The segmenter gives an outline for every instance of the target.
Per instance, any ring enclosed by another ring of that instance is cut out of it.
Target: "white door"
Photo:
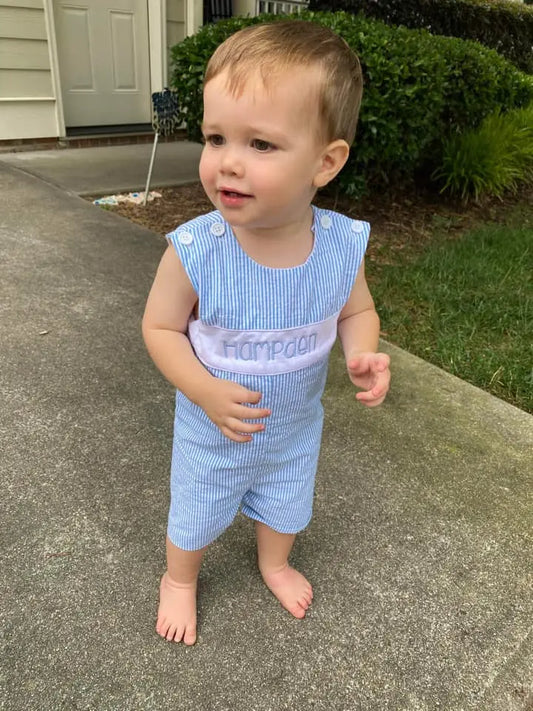
[[[151,118],[148,18],[147,13],[147,0],[54,0],[54,11],[65,122],[66,127],[140,123],[149,123]]]

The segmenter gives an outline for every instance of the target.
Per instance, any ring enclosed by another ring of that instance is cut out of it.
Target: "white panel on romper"
[[[189,337],[199,359],[207,366],[230,372],[258,375],[273,375],[297,370],[308,367],[327,357],[336,338],[338,313],[324,321],[286,330],[251,330],[243,331],[227,329],[208,325],[198,320],[194,320],[189,323]]]

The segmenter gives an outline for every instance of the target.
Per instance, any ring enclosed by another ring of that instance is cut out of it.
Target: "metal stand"
[[[159,134],[157,131],[155,134],[150,163],[149,168],[146,185],[144,197],[143,202],[143,206],[145,206],[147,202],[152,172],[158,143]]]

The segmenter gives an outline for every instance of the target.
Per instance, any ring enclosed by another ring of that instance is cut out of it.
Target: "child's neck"
[[[251,259],[266,267],[275,268],[289,268],[298,266],[304,263],[310,255],[314,247],[313,220],[313,211],[310,206],[303,217],[288,223],[274,227],[262,228],[232,227],[235,236],[241,247]]]

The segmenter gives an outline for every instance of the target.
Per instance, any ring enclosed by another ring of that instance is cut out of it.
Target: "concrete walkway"
[[[145,189],[152,150],[152,143],[120,146],[32,151],[0,154],[0,160],[19,168],[48,182],[65,188],[80,195],[106,194]],[[177,185],[193,181],[198,179],[198,163],[202,146],[196,142],[177,142],[162,143],[157,147],[152,176],[150,183],[151,188]]]
[[[162,570],[174,393],[147,359],[140,336],[140,320],[146,296],[164,245],[162,238],[74,195],[68,177],[61,188],[19,170],[20,159],[0,156],[1,341],[0,478],[3,496],[0,523],[0,708],[10,711],[44,710],[153,711],[524,711],[533,709],[531,622],[533,418],[391,345],[394,384],[388,401],[376,411],[355,404],[338,351],[334,351],[325,399],[326,420],[313,523],[297,542],[293,560],[312,580],[316,592],[312,610],[303,622],[290,617],[264,587],[255,566],[252,527],[242,516],[209,550],[201,576],[198,644],[193,649],[161,642],[154,630],[158,581]],[[87,175],[96,149],[81,149]],[[133,172],[125,164],[124,185]]]

